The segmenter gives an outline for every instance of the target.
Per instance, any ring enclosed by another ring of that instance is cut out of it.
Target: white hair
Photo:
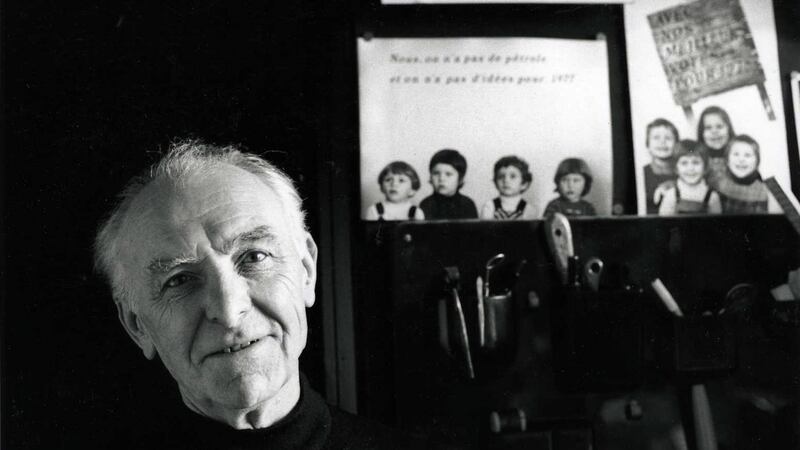
[[[240,168],[257,176],[265,185],[273,190],[282,204],[291,230],[301,237],[306,230],[305,213],[302,208],[302,202],[293,182],[284,172],[262,158],[254,154],[243,152],[234,146],[218,146],[207,144],[198,140],[183,140],[171,144],[166,154],[142,173],[129,181],[118,196],[117,201],[107,218],[101,224],[96,235],[94,249],[95,267],[98,272],[105,277],[111,287],[113,296],[116,301],[130,301],[132,293],[125,274],[120,263],[119,244],[120,234],[134,200],[149,184],[157,180],[164,180],[178,185],[190,177],[207,173],[222,164],[226,164]]]

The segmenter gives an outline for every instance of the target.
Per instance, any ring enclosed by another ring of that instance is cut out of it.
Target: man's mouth
[[[233,345],[233,346],[225,348],[219,353],[234,353],[246,348],[260,341],[260,339],[256,339],[244,343],[238,344]]]

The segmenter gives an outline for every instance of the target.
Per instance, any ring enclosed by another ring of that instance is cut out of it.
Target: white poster
[[[740,213],[779,212],[779,207],[759,179],[774,176],[783,183],[789,184],[788,154],[772,2],[768,0],[639,0],[624,6],[638,205],[639,214],[716,213]],[[695,162],[703,165],[704,177],[698,178],[691,166]]]
[[[376,220],[376,205],[381,202],[386,213],[400,200],[416,205],[444,197],[433,195],[431,160],[440,168],[455,170],[460,182],[457,194],[470,200],[483,218],[490,218],[495,199],[502,200],[503,218],[540,218],[549,204],[559,198],[576,200],[575,215],[590,211],[600,215],[610,214],[612,194],[612,156],[607,54],[605,41],[522,38],[391,38],[358,41],[360,118],[362,218]],[[413,167],[420,188],[393,200],[379,181],[379,176],[386,168],[391,172],[407,172],[405,165],[387,167],[396,160]],[[515,191],[496,179],[516,171],[493,167],[501,158],[511,156],[500,163],[523,160],[533,178]],[[572,186],[556,193],[556,173],[560,167],[564,187],[574,174],[583,175],[583,191]],[[505,204],[517,192],[525,202],[524,214],[517,214]],[[473,215],[443,216],[435,212],[425,219],[467,218]],[[405,205],[400,213],[380,218],[405,220]],[[464,161],[467,167],[463,175],[460,167]],[[433,175],[448,176],[446,171]]]

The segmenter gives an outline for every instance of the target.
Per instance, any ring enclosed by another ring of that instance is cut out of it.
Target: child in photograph
[[[679,139],[678,131],[674,124],[668,120],[659,117],[647,125],[646,136],[646,146],[651,157],[651,163],[643,166],[646,201],[646,214],[657,214],[663,191],[657,187],[666,182],[674,181],[675,177],[673,159],[675,147]]]
[[[467,166],[466,160],[458,151],[451,149],[442,149],[433,155],[429,163],[430,181],[434,192],[420,203],[420,207],[423,211],[426,219],[467,219],[478,218],[477,208],[471,199],[458,192],[463,187]]]
[[[726,175],[719,180],[718,190],[721,196],[722,208],[722,213],[766,213],[768,209],[768,202],[769,198],[768,189],[762,180],[758,169],[760,162],[760,149],[758,143],[751,137],[747,135],[740,135],[734,137],[730,142],[726,151],[727,170]]]
[[[366,219],[376,221],[407,220],[424,220],[424,212],[410,201],[420,187],[420,181],[417,173],[412,166],[402,161],[394,161],[383,168],[378,177],[378,182],[381,191],[385,197],[385,202],[379,202],[369,207],[366,214]]]
[[[735,135],[731,120],[727,112],[723,109],[717,106],[710,106],[703,110],[698,121],[697,134],[697,139],[705,148],[708,158],[708,174],[706,178],[709,185],[714,189],[718,189],[718,182],[727,174],[725,153],[726,148],[731,140]]]
[[[566,158],[558,165],[554,179],[556,187],[555,192],[559,193],[559,197],[550,201],[544,212],[545,218],[557,211],[567,216],[592,216],[597,215],[594,206],[582,198],[590,192],[592,181],[592,175],[586,162],[579,158]]]
[[[676,147],[674,162],[675,171],[678,177],[676,182],[665,191],[658,211],[659,215],[692,214],[712,213],[717,214],[721,213],[720,195],[708,186],[705,177],[708,168],[705,147],[692,140],[683,140]]]
[[[512,220],[516,219],[525,220],[532,220],[536,218],[536,212],[534,207],[523,199],[522,195],[530,186],[532,176],[527,162],[515,156],[506,156],[499,159],[494,166],[494,182],[500,196],[486,202],[483,206],[481,212],[481,219]]]

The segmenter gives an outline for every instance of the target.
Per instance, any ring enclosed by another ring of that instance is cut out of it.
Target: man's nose
[[[247,282],[235,273],[217,273],[208,294],[206,301],[205,313],[208,320],[227,328],[235,328],[246,314],[250,310],[252,306]]]

